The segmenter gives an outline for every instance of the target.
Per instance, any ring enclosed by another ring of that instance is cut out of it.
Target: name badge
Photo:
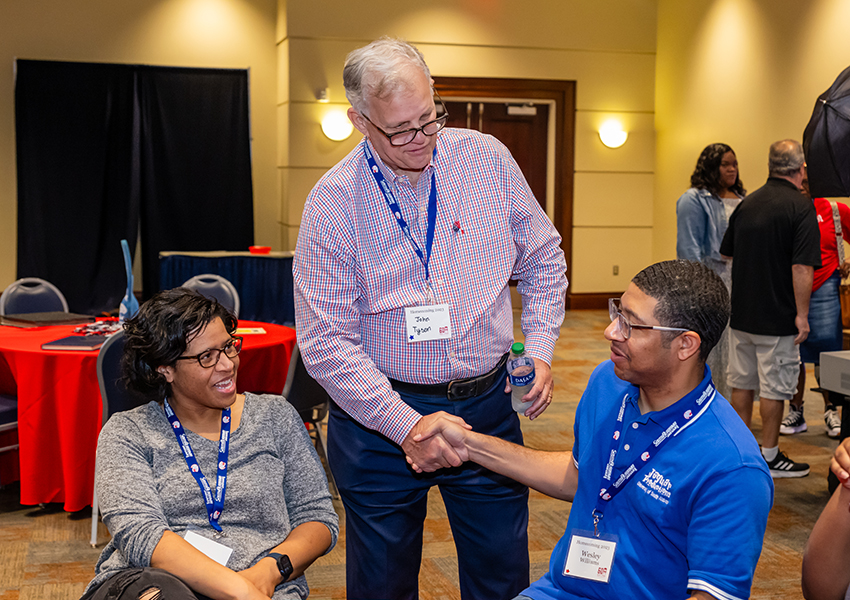
[[[577,532],[572,535],[566,561],[564,566],[563,575],[600,582],[608,583],[617,543],[616,538],[609,536],[596,537],[590,532]]]
[[[408,343],[451,338],[451,327],[449,305],[444,304],[431,305],[405,308],[405,314]]]
[[[184,539],[191,545],[213,560],[226,567],[227,563],[233,551],[233,549],[201,535],[194,530],[187,530],[184,535]]]

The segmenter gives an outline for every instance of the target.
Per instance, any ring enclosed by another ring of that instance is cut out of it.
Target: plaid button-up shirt
[[[298,342],[309,373],[326,388],[335,402],[359,422],[401,444],[421,415],[401,400],[386,378],[427,385],[480,375],[492,369],[513,342],[513,319],[508,280],[513,277],[523,298],[522,327],[528,354],[550,363],[564,314],[564,301],[567,284],[561,238],[537,202],[509,151],[495,138],[463,129],[445,129],[440,133],[432,163],[421,173],[414,188],[406,175],[397,176],[374,153],[379,166],[394,193],[414,238],[424,251],[427,220],[427,202],[434,173],[437,190],[437,222],[430,262],[430,280],[436,303],[450,305],[452,338],[411,343],[406,340],[405,307],[426,305],[425,269],[390,211],[370,171],[364,153],[365,139],[318,182],[306,201],[298,238],[293,268]]]

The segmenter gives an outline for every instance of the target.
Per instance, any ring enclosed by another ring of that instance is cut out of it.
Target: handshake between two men
[[[472,427],[460,417],[441,411],[421,417],[402,444],[408,463],[417,473],[432,472],[442,468],[457,467],[467,461],[472,460],[483,466],[528,485],[525,481],[491,466],[486,457],[480,457],[482,461],[470,457],[470,444],[474,447],[488,447],[493,444],[502,451],[510,452],[513,447],[526,450],[524,447],[490,436],[475,434],[470,437]],[[541,415],[552,402],[554,386],[550,366],[542,360],[534,358],[536,376],[534,386],[523,398],[528,407],[523,414],[532,420]],[[510,394],[510,385],[506,383],[504,394]]]
[[[575,495],[578,483],[578,472],[570,452],[550,452],[531,449],[493,436],[477,433],[461,418],[441,411],[425,417],[416,425],[421,427],[411,440],[422,448],[429,442],[441,450],[440,466],[435,467],[431,464],[421,464],[418,459],[408,454],[407,461],[414,470],[420,473],[433,471],[444,466],[459,466],[467,461],[472,461],[484,467],[555,498],[571,501]]]

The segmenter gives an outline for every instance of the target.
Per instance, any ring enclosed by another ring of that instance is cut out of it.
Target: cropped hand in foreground
[[[837,477],[843,486],[850,489],[850,438],[846,438],[838,446],[831,461],[830,467],[832,471]]]

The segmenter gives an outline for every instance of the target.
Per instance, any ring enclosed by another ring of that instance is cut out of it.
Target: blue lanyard
[[[598,525],[603,516],[605,506],[632,480],[633,476],[655,457],[670,439],[680,434],[706,410],[713,400],[716,393],[708,371],[700,385],[688,394],[690,401],[683,404],[681,413],[675,415],[666,425],[662,424],[662,433],[650,443],[634,462],[614,475],[614,464],[623,430],[625,407],[630,394],[624,395],[616,421],[609,454],[609,458],[602,476],[603,481],[593,512],[594,534],[599,537]],[[679,424],[680,417],[684,420],[684,424]]]
[[[435,174],[433,170],[428,207],[428,219],[426,237],[426,252],[424,253],[410,232],[409,227],[402,215],[400,207],[388,183],[382,173],[370,149],[368,143],[364,143],[364,150],[368,165],[378,186],[382,193],[390,211],[396,219],[402,231],[413,247],[414,251],[424,266],[426,283],[429,281],[429,264],[435,231],[437,208]]]
[[[229,407],[222,411],[217,470],[217,482],[214,496],[207,480],[201,471],[184,429],[171,408],[166,397],[164,404],[166,415],[171,425],[181,449],[190,472],[200,487],[207,510],[210,525],[218,532],[223,533],[218,521],[223,511],[227,474],[227,465],[229,450],[231,411]]]

